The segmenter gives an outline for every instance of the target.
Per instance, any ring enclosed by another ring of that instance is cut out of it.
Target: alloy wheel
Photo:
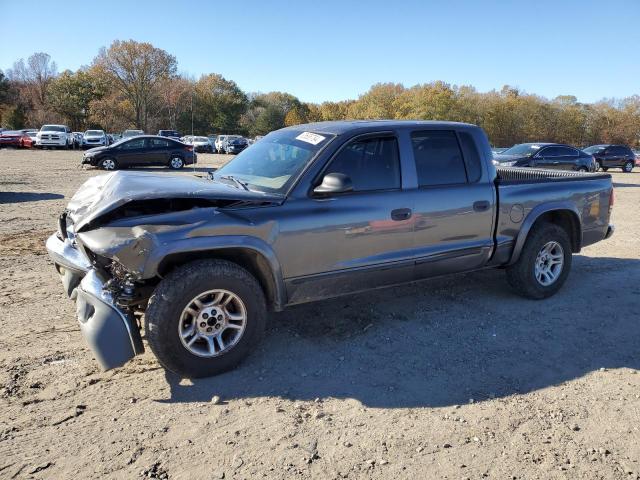
[[[245,331],[247,320],[247,310],[239,296],[227,290],[215,289],[200,294],[190,301],[182,312],[178,326],[178,334],[183,346],[191,353],[200,357],[215,357],[225,353],[236,345]]]
[[[555,282],[560,277],[564,263],[564,252],[562,247],[557,241],[550,241],[545,244],[539,252],[535,261],[535,276],[537,281],[543,286],[549,286]]]

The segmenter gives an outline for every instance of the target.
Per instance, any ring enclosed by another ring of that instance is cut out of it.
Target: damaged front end
[[[160,278],[157,269],[159,251],[174,237],[189,243],[194,228],[216,217],[219,209],[224,207],[279,202],[278,198],[214,183],[209,180],[125,172],[117,172],[91,178],[76,193],[58,222],[58,231],[47,239],[46,247],[60,277],[67,296],[76,302],[76,312],[82,334],[103,369],[108,370],[122,365],[144,350],[141,334],[140,318]]]

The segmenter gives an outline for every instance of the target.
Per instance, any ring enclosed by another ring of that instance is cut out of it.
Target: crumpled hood
[[[71,199],[67,207],[67,214],[74,223],[76,232],[81,231],[83,227],[93,220],[131,201],[174,198],[193,198],[215,200],[229,200],[261,203],[266,202],[282,203],[283,196],[251,191],[246,191],[233,186],[198,177],[163,173],[129,172],[118,171],[112,173],[96,176],[89,179],[81,186]]]

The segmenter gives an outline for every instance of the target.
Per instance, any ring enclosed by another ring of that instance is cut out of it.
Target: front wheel
[[[588,168],[584,166],[582,166],[578,168],[578,171],[581,172],[588,172]]]
[[[626,173],[631,173],[634,167],[634,162],[630,161],[627,161],[623,167],[623,171]]]
[[[600,162],[598,161],[596,161],[595,164],[595,171],[597,172],[602,170],[602,166]]]
[[[171,158],[169,165],[170,168],[176,170],[182,169],[184,166],[184,162],[182,158],[176,156],[176,157]]]
[[[543,299],[554,295],[563,285],[570,271],[572,260],[571,244],[567,232],[557,224],[545,223],[534,227],[529,234],[519,258],[515,263],[506,269],[508,283],[519,294],[530,299]]]
[[[116,161],[114,159],[108,158],[104,158],[99,164],[101,169],[110,171],[115,170],[116,170],[118,166]]]
[[[190,263],[174,270],[160,282],[150,300],[145,315],[146,335],[151,349],[165,368],[178,374],[193,378],[216,375],[233,368],[251,352],[263,336],[266,322],[266,303],[263,291],[255,278],[245,269],[233,263],[222,260],[204,260]]]

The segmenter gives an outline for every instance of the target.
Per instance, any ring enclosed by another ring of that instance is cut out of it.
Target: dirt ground
[[[449,277],[295,308],[272,316],[268,333],[258,350],[234,372],[193,382],[166,374],[149,351],[118,370],[102,373],[87,348],[76,325],[74,303],[67,299],[43,246],[46,238],[56,227],[56,217],[82,182],[99,171],[78,169],[81,152],[0,150],[0,478],[91,479],[95,478],[248,479],[256,478],[519,479],[640,479],[640,168],[631,174],[613,173],[617,193],[613,217],[616,235],[575,255],[573,271],[559,295],[541,302],[523,300],[510,291],[500,270]],[[228,160],[222,155],[200,155],[200,172]]]

